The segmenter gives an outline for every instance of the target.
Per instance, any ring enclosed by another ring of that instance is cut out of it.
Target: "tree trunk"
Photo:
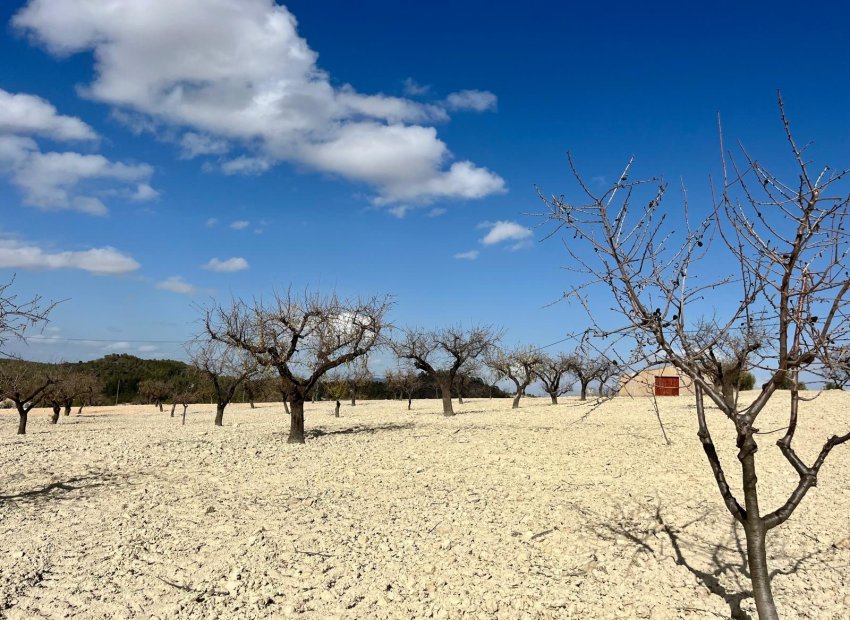
[[[519,404],[522,394],[522,393],[519,389],[513,399],[512,405],[512,409],[517,409],[519,408]]]
[[[291,415],[291,412],[288,401],[286,400],[283,401],[284,408],[287,414]]]
[[[19,416],[19,424],[17,432],[18,435],[22,435],[26,434],[27,419],[28,415],[28,411],[24,410],[20,407],[18,408]]]
[[[73,402],[71,401],[73,400],[66,400],[64,404],[64,415],[66,416],[70,416],[71,411]]]
[[[444,385],[440,385],[440,389],[442,394],[443,415],[448,416],[453,416],[454,414],[452,402],[451,387],[451,383]]]
[[[337,400],[335,406],[335,417],[339,418],[340,416],[340,408],[341,404],[339,400]]]
[[[182,420],[181,425],[185,425],[186,419],[187,414],[188,404],[183,404]]]
[[[160,412],[163,412],[163,406],[162,402],[158,402],[157,404]]]
[[[351,390],[350,394],[351,406],[356,406],[356,395],[354,390]]]
[[[216,407],[215,426],[223,426],[223,417],[226,405],[219,402]]]
[[[253,398],[250,398],[249,402],[250,404],[250,408],[253,409],[255,408],[255,404]]]
[[[750,433],[741,443],[739,457],[742,467],[746,515],[744,526],[747,546],[747,558],[753,590],[753,594],[760,620],[779,620],[772,592],[766,554],[766,528],[759,511],[755,454],[757,446]]]
[[[76,415],[81,415],[83,410],[84,405],[82,402],[79,407]]]
[[[585,382],[581,382],[580,400],[582,401],[586,401],[587,397],[587,390],[589,383],[589,381]]]
[[[558,400],[557,396],[555,392],[551,392],[550,394],[551,402],[552,405],[556,405],[558,404]]]
[[[58,403],[54,403],[52,406],[53,415],[51,416],[50,423],[53,424],[57,424],[60,416],[61,409],[61,405]]]
[[[176,406],[176,402],[172,404],[172,405],[170,413],[170,417],[174,417]]]
[[[291,412],[290,431],[287,443],[296,443],[301,444],[305,443],[304,432],[304,401],[301,396],[293,398],[291,405]]]
[[[407,409],[410,410],[411,410],[412,404],[412,397],[409,397],[408,400],[408,405]]]

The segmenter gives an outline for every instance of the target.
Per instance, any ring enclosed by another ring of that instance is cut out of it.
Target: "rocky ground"
[[[415,401],[411,413],[399,402],[362,402],[334,418],[331,403],[307,404],[308,444],[286,445],[288,418],[279,405],[228,407],[223,428],[213,428],[211,405],[191,406],[186,426],[151,407],[99,407],[49,426],[44,409],[31,413],[29,435],[15,436],[16,414],[0,412],[0,617],[7,618],[464,618],[755,618],[742,563],[742,536],[722,504],[697,438],[692,404],[684,397],[660,400],[661,414],[673,445],[664,444],[650,399],[617,399],[594,410],[571,399],[556,407],[541,399],[524,398],[520,411],[510,411],[510,400],[474,400],[457,407],[460,415],[444,419],[438,401]],[[850,618],[850,446],[837,447],[804,505],[769,540],[774,589],[784,618]],[[850,430],[850,396],[835,392],[804,406],[796,445],[809,461],[829,434]],[[762,436],[759,464],[763,507],[779,506],[797,479],[772,443],[780,434]],[[738,488],[734,440],[716,411],[711,420],[732,485]],[[762,422],[763,432],[784,426],[779,405]]]

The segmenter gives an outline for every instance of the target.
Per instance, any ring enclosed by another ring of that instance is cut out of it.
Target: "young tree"
[[[611,293],[625,323],[619,326],[595,324],[593,332],[610,338],[629,337],[635,342],[637,359],[662,358],[688,376],[694,383],[698,434],[724,504],[745,532],[747,561],[760,620],[779,618],[771,589],[766,540],[768,532],[786,522],[817,481],[821,468],[835,447],[850,441],[850,431],[828,437],[813,462],[807,463],[793,448],[801,400],[798,387],[800,372],[828,372],[850,340],[850,316],[846,310],[850,279],[846,264],[850,246],[847,229],[849,197],[838,186],[849,172],[825,167],[815,172],[794,139],[780,99],[780,112],[790,150],[797,167],[797,177],[786,184],[744,150],[741,164],[721,146],[723,183],[715,195],[713,210],[706,218],[692,226],[685,193],[684,230],[665,231],[661,205],[667,185],[655,179],[646,202],[633,209],[647,183],[631,179],[631,160],[612,188],[598,195],[582,182],[570,158],[572,169],[587,199],[577,204],[560,197],[544,198],[553,221],[583,243],[570,243],[567,248],[588,271],[590,279],[569,293],[587,301],[587,288],[600,284]],[[767,513],[760,504],[757,461],[759,416],[784,382],[789,382],[787,428],[775,444],[800,480],[781,506]],[[762,333],[767,351],[757,362],[769,378],[751,401],[742,405],[718,384],[704,362],[725,339],[734,334],[749,342]],[[706,421],[706,396],[734,429],[743,494],[743,504],[731,489]],[[708,291],[714,300],[732,299],[731,309],[715,306],[712,310],[723,318],[712,321],[713,337],[699,343],[689,336],[699,321],[688,312],[705,306]],[[700,259],[715,259],[725,252],[739,273],[717,281],[695,279]],[[721,294],[731,286],[739,287],[736,293]]]
[[[171,387],[167,382],[155,379],[145,379],[139,383],[138,389],[138,393],[150,403],[153,403],[156,408],[157,406],[162,413],[163,410],[163,402],[169,398],[171,393]]]
[[[396,371],[389,370],[385,373],[385,380],[388,391],[395,397],[402,398],[406,398],[408,402],[408,410],[412,409],[412,401],[414,393],[421,387],[421,381],[418,373],[410,369],[400,369]]]
[[[77,397],[79,386],[77,382],[77,376],[66,365],[56,365],[51,368],[50,373],[52,381],[50,386],[45,390],[43,400],[52,408],[52,415],[50,419],[50,424],[57,424],[63,407],[65,407],[66,415],[69,415],[73,400]]]
[[[208,382],[212,389],[216,403],[215,426],[223,426],[223,417],[226,408],[233,399],[238,388],[246,382],[257,370],[256,360],[251,355],[213,338],[210,332],[203,332],[188,347],[190,363]],[[184,387],[180,390],[182,397],[187,398]],[[194,386],[195,382],[188,378],[183,383],[189,383]],[[184,404],[184,415],[186,409]]]
[[[348,372],[341,369],[335,369],[326,374],[326,381],[323,381],[324,388],[330,399],[335,401],[334,417],[340,418],[341,399],[350,394],[350,384]]]
[[[346,370],[344,374],[344,379],[348,387],[348,394],[351,406],[356,406],[356,400],[358,396],[366,387],[370,385],[373,379],[373,375],[368,368],[368,356],[365,355],[346,365]]]
[[[514,385],[516,390],[511,409],[519,408],[520,399],[529,385],[535,380],[542,358],[541,354],[533,347],[520,347],[505,352],[499,351],[487,358],[485,363],[491,368],[497,372],[500,377],[510,380]]]
[[[587,344],[583,342],[575,351],[569,355],[567,359],[569,364],[568,371],[576,377],[580,386],[580,400],[586,402],[588,387],[592,381],[600,379],[612,366],[611,361],[600,355],[592,355],[588,349]]]
[[[402,332],[400,338],[393,340],[390,345],[398,358],[410,361],[414,368],[425,373],[439,386],[443,404],[443,414],[447,416],[454,415],[452,404],[452,389],[459,371],[468,361],[477,359],[488,353],[498,340],[501,334],[489,326],[474,326],[466,330],[461,325],[433,331],[428,331],[408,328]]]
[[[17,434],[21,435],[26,434],[27,421],[29,412],[43,401],[45,397],[45,392],[49,389],[53,382],[46,367],[18,362],[7,362],[0,365],[0,399],[7,399],[13,402],[19,415],[19,424]]]
[[[559,354],[555,356],[551,356],[543,354],[538,365],[535,370],[535,374],[542,384],[544,390],[550,397],[553,405],[557,405],[559,396],[568,392],[573,388],[572,384],[563,382],[564,376],[570,373],[571,365],[571,358],[564,354]]]
[[[77,373],[75,379],[77,383],[78,405],[77,415],[81,415],[84,405],[94,405],[101,396],[104,386],[103,382],[93,373]],[[66,416],[68,412],[66,408]]]
[[[281,385],[291,406],[289,443],[304,443],[304,403],[312,389],[325,373],[366,355],[379,344],[385,324],[385,316],[391,305],[390,299],[376,297],[365,300],[343,300],[334,295],[305,294],[299,297],[290,291],[285,295],[276,295],[269,306],[256,301],[251,305],[236,300],[229,306],[215,306],[204,311],[204,322],[210,338],[250,354],[261,367],[275,368],[280,378]]]

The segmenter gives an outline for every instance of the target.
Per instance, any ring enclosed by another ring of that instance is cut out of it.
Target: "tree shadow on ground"
[[[664,515],[661,505],[656,505],[652,520],[640,520],[624,515],[619,518],[607,519],[580,506],[574,506],[584,518],[584,524],[599,540],[614,543],[620,538],[625,539],[636,548],[635,553],[646,552],[659,559],[670,558],[678,565],[685,568],[714,595],[723,599],[729,609],[729,617],[735,620],[754,620],[741,604],[752,597],[750,578],[746,557],[746,542],[741,526],[729,515],[728,534],[714,539],[703,538],[688,528],[703,521],[717,509],[708,507],[697,517],[680,525]],[[795,574],[805,566],[807,570],[838,569],[843,568],[829,564],[828,554],[837,550],[824,546],[795,559],[775,550],[772,562],[781,565],[770,572],[771,581],[777,576]]]
[[[338,435],[365,434],[372,434],[387,431],[407,430],[415,426],[411,423],[406,423],[402,424],[389,424],[374,426],[355,426],[343,429],[330,430],[326,431],[320,428],[315,428],[305,432],[305,437],[313,439],[322,437]]]
[[[42,502],[69,499],[76,499],[80,496],[66,497],[66,495],[75,491],[85,492],[92,489],[117,483],[118,477],[111,474],[93,474],[89,475],[72,477],[65,480],[53,482],[37,488],[16,493],[0,495],[0,506],[8,504],[37,504]]]

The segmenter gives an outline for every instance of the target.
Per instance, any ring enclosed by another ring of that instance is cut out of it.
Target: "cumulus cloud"
[[[495,110],[497,105],[497,99],[496,95],[488,91],[474,90],[463,90],[449,94],[446,98],[446,104],[449,109],[459,111],[464,110],[468,110],[480,112],[486,111]]]
[[[530,229],[512,221],[498,221],[496,222],[486,222],[479,225],[479,228],[490,228],[489,232],[479,241],[485,245],[493,245],[507,241],[524,242],[534,235]]]
[[[138,352],[148,353],[158,351],[159,347],[155,345],[142,345],[138,347]]]
[[[478,250],[470,250],[470,251],[458,253],[454,255],[454,259],[469,260],[476,260],[480,254]]]
[[[88,141],[97,139],[97,135],[93,129],[79,118],[62,115],[58,114],[54,106],[42,98],[32,95],[20,93],[14,94],[0,88],[0,133],[15,134],[35,134],[56,140],[81,140]]]
[[[250,221],[244,220],[239,220],[231,223],[229,227],[234,230],[242,230],[250,226]]]
[[[159,195],[148,183],[153,171],[150,166],[143,164],[132,165],[111,161],[99,154],[84,154],[72,151],[58,152],[44,152],[32,136],[36,135],[61,140],[94,140],[97,136],[91,128],[79,119],[58,114],[53,106],[41,98],[24,94],[13,94],[0,89],[0,174],[6,175],[21,192],[25,204],[44,210],[74,210],[94,215],[104,215],[108,210],[99,196],[117,195],[136,200],[151,200]]]
[[[225,260],[221,260],[216,257],[211,259],[203,268],[214,272],[229,273],[249,269],[249,264],[247,260],[241,257],[233,257]]]
[[[181,276],[172,276],[156,284],[157,288],[177,293],[190,295],[196,293],[198,289],[194,286],[188,283]]]
[[[14,26],[58,56],[93,51],[95,60],[95,78],[82,92],[91,98],[185,131],[180,141],[184,156],[222,153],[238,148],[246,151],[221,165],[225,174],[259,174],[282,160],[374,187],[376,203],[425,202],[442,198],[477,198],[505,190],[503,178],[468,161],[453,162],[453,156],[429,124],[448,119],[446,109],[492,109],[496,97],[483,91],[461,91],[439,106],[383,94],[364,94],[347,85],[337,86],[317,64],[317,54],[298,33],[295,16],[273,0],[146,0],[115,0],[106,4],[80,0],[31,0],[13,19]],[[424,88],[410,82],[414,91]]]
[[[31,269],[35,270],[70,269],[79,269],[98,275],[118,275],[128,273],[139,269],[140,264],[132,258],[111,247],[95,248],[82,251],[71,251],[49,252],[35,245],[27,244],[12,240],[0,240],[0,268]]]

